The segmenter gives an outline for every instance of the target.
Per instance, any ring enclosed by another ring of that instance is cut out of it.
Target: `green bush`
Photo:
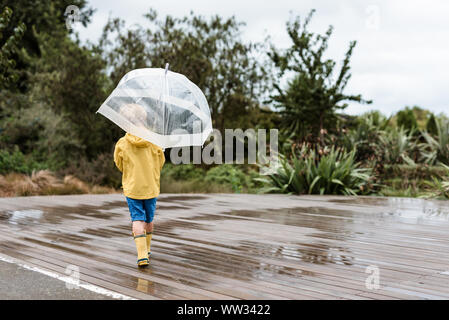
[[[413,165],[401,164],[396,164],[394,165],[385,165],[383,169],[382,178],[385,179],[392,179],[392,177],[397,177],[403,180],[431,180],[433,176],[439,176],[445,174],[444,167],[440,166],[432,166],[420,164]]]
[[[419,146],[421,152],[422,158],[421,160],[426,163],[432,165],[441,163],[444,164],[449,165],[449,121],[442,119],[435,121],[437,135],[433,136],[432,134],[425,132],[422,133],[424,140]]]
[[[233,192],[232,188],[228,184],[205,183],[204,180],[175,180],[162,176],[161,179],[161,193],[228,193]]]
[[[45,169],[45,164],[40,164],[26,156],[21,152],[17,146],[16,146],[12,152],[5,150],[0,150],[0,174],[3,174],[11,172],[23,173],[30,174],[34,170],[38,170]]]
[[[438,133],[437,121],[433,113],[432,113],[429,118],[426,124],[426,129],[429,134],[433,136],[436,136]]]
[[[20,150],[27,155],[32,155],[32,158],[41,163],[46,163],[50,169],[56,170],[67,167],[72,159],[77,159],[82,156],[84,147],[77,137],[71,122],[66,116],[53,112],[48,106],[41,103],[35,103],[25,108],[5,112],[8,115],[0,121],[1,130],[0,141],[1,146],[10,149],[15,145],[20,146]]]
[[[354,195],[362,193],[365,194],[370,192],[373,186],[371,183],[370,175],[373,169],[364,168],[360,168],[360,163],[355,162],[355,151],[347,152],[341,149],[326,149],[322,155],[303,145],[298,156],[293,155],[290,161],[281,155],[280,160],[280,166],[275,174],[258,179],[266,184],[266,187],[262,188],[260,192],[273,192],[303,194],[335,194]]]
[[[251,189],[253,186],[251,175],[247,175],[244,171],[234,165],[228,164],[223,164],[212,168],[208,170],[205,178],[205,182],[211,182],[219,184],[226,184],[230,185],[232,189],[235,193],[239,193],[243,191]]]
[[[405,130],[409,132],[414,131],[418,128],[418,125],[416,117],[412,109],[411,109],[407,107],[405,109],[398,112],[397,115],[397,123],[398,127],[403,127]]]
[[[351,130],[342,132],[342,134],[337,137],[338,141],[337,143],[342,146],[347,150],[356,150],[356,161],[364,161],[375,158],[377,153],[377,148],[380,138],[380,133],[387,128],[390,120],[377,111],[373,111],[360,116],[357,120],[357,126]]]
[[[6,150],[0,150],[0,173],[2,174],[14,171],[22,173],[28,173],[28,168],[25,162],[25,158],[23,154],[16,148],[11,154]]]
[[[442,164],[441,166],[444,171],[444,175],[433,176],[432,178],[432,182],[427,183],[430,188],[431,186],[432,190],[432,191],[426,194],[425,197],[428,197],[442,199],[449,199],[449,166]]]
[[[247,167],[241,168],[234,165],[224,164],[212,167],[209,170],[198,167],[192,164],[186,164],[174,165],[168,162],[162,170],[161,181],[161,187],[164,192],[232,192],[236,193],[245,192],[250,192],[254,191],[255,184],[253,179],[259,176],[254,170],[250,170]],[[248,169],[248,173],[245,173],[244,169]]]
[[[376,153],[380,161],[384,164],[402,164],[415,165],[415,161],[419,152],[417,142],[414,136],[414,131],[409,131],[402,127],[398,129],[391,128],[380,133],[379,142],[376,148]]]
[[[200,180],[204,178],[205,174],[204,170],[192,164],[183,164],[175,165],[171,163],[166,163],[163,168],[162,172],[162,176],[175,180]]]
[[[405,187],[404,184],[405,184],[401,179],[397,179],[399,180],[387,181],[386,180],[385,184],[377,195],[387,197],[409,197],[413,198],[421,196],[424,192],[418,187],[416,187],[409,183]]]

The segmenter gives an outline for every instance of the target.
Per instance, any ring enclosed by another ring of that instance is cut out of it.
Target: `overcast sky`
[[[330,24],[334,26],[334,32],[329,43],[328,57],[341,62],[350,40],[358,40],[351,62],[352,77],[346,89],[347,94],[362,94],[364,98],[374,100],[372,105],[351,104],[345,111],[351,114],[359,114],[371,109],[377,109],[388,115],[406,106],[418,105],[438,113],[442,112],[449,113],[449,1],[440,0],[422,1],[379,1],[291,0],[274,0],[270,1],[252,0],[138,0],[116,1],[91,0],[88,5],[96,9],[89,25],[85,28],[78,24],[75,28],[83,40],[97,41],[109,16],[120,17],[130,26],[134,24],[148,25],[142,15],[152,7],[162,16],[169,14],[179,17],[189,14],[190,10],[205,16],[216,14],[226,17],[235,15],[238,20],[247,23],[243,30],[243,39],[250,41],[262,41],[266,35],[270,35],[273,43],[279,48],[285,48],[291,45],[286,30],[285,24],[293,15],[305,16],[313,7],[316,12],[309,29],[322,34]]]

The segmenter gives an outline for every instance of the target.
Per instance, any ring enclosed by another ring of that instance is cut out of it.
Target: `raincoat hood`
[[[152,144],[150,142],[143,139],[139,137],[133,135],[129,133],[126,133],[125,137],[127,141],[137,147],[148,147]]]

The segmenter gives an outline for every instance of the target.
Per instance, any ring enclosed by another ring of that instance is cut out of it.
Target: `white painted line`
[[[30,266],[22,263],[11,257],[0,254],[0,261],[15,264],[25,269],[37,272],[64,282],[72,286],[77,286],[84,289],[100,294],[111,297],[115,299],[128,300],[135,300],[137,299],[115,292],[90,284],[86,283],[82,283],[76,280],[72,277],[62,276],[56,273],[42,269],[38,267]]]

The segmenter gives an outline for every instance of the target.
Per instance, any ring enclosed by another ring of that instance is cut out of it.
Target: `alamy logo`
[[[80,271],[78,266],[74,265],[68,265],[66,268],[65,272],[68,276],[66,279],[65,284],[67,289],[71,290],[72,289],[79,289],[80,281]]]
[[[210,141],[205,143],[204,148],[199,147],[194,147],[191,155],[191,147],[176,147],[171,149],[170,154],[170,159],[173,164],[186,164],[190,163],[197,164],[220,164],[224,163],[229,164],[235,163],[236,164],[258,164],[260,169],[260,174],[267,175],[275,173],[279,165],[278,152],[278,129],[273,129],[269,130],[269,145],[267,145],[267,129],[261,129],[256,130],[252,129],[248,129],[244,131],[241,129],[225,129],[225,133],[224,142],[221,131],[214,129],[209,137]],[[245,141],[247,142],[246,153],[245,152]],[[224,154],[223,151],[223,141],[224,143]],[[245,162],[245,155],[247,160]]]
[[[70,5],[68,6],[67,6],[64,14],[66,17],[66,21],[65,19],[67,29],[72,29],[75,23],[80,21],[80,9],[75,5]]]
[[[370,5],[366,7],[365,11],[367,15],[365,22],[365,25],[367,29],[375,30],[379,30],[380,28],[380,9],[378,5]]]
[[[365,270],[365,273],[371,274],[366,278],[365,283],[365,285],[367,289],[372,290],[378,290],[380,287],[380,274],[379,267],[373,265],[369,265]]]

